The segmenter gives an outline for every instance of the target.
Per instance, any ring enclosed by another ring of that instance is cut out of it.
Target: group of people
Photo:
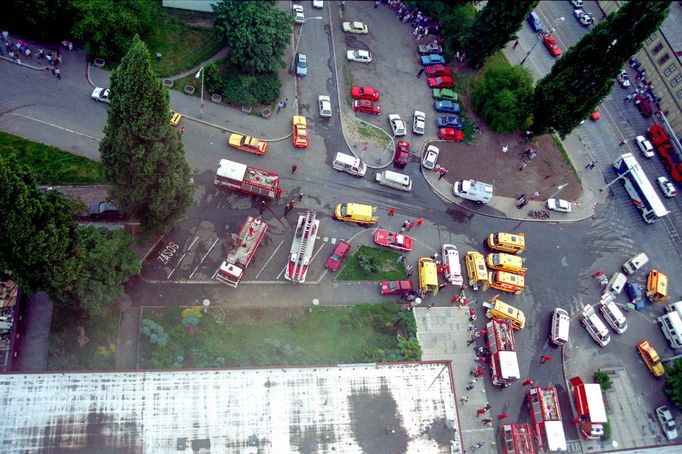
[[[22,64],[21,58],[32,59],[33,53],[27,44],[22,40],[18,40],[14,43],[10,39],[9,33],[6,29],[0,32],[0,39],[3,43],[0,47],[0,56],[3,55],[5,50],[8,52],[8,56],[17,64]],[[61,80],[61,73],[62,55],[60,50],[54,51],[48,51],[46,52],[42,49],[38,49],[37,59],[45,58],[48,62],[47,70],[51,71],[54,76]],[[74,44],[68,41],[63,41],[62,46],[71,50]]]
[[[661,99],[653,94],[653,84],[649,81],[646,80],[646,71],[640,68],[640,63],[634,56],[630,61],[630,66],[637,71],[636,80],[636,87],[633,93],[626,96],[623,100],[626,104],[632,102],[635,98],[638,95],[645,99],[650,103],[655,104],[659,109]]]
[[[396,16],[402,23],[408,23],[414,28],[413,35],[418,41],[424,36],[437,34],[439,27],[437,22],[425,14],[418,8],[414,8],[410,7],[400,0],[375,0],[375,9],[382,3],[386,4],[391,8],[396,10]]]

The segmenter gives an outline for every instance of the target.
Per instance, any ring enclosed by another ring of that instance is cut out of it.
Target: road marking
[[[101,139],[90,135],[85,133],[80,132],[52,123],[33,117],[22,114],[16,113],[8,113],[11,115],[22,117],[33,121],[51,126],[57,129],[60,129],[64,131],[85,137],[99,142]]]
[[[193,241],[187,249],[185,253],[183,253],[183,254],[176,265],[171,271],[169,275],[168,273],[167,279],[169,279],[177,268],[177,266],[181,263],[184,258],[186,254],[192,247],[194,245],[198,238],[196,235]]]
[[[189,279],[191,279],[198,269],[198,268],[203,262],[207,256],[211,251],[217,242],[218,242],[219,238],[216,238],[214,242],[209,249],[202,258],[199,263],[189,277]]]
[[[283,239],[271,255],[258,273],[255,278],[257,279],[274,256],[283,243],[284,241]]]
[[[195,236],[194,240],[192,242],[188,248],[187,250],[189,251],[196,242],[198,240],[198,236]]]
[[[288,266],[288,263],[289,259],[287,259],[287,263],[280,272],[277,276],[276,279],[279,280],[282,275],[286,270]]]

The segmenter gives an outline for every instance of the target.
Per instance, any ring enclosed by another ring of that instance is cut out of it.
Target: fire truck
[[[527,398],[533,428],[535,436],[535,442],[536,446],[544,451],[553,452],[567,450],[567,445],[563,429],[557,392],[554,387],[533,387],[528,391]]]
[[[579,426],[580,433],[584,438],[592,440],[600,440],[604,434],[604,426],[607,422],[606,411],[600,384],[585,384],[580,377],[577,376],[570,379],[569,381],[573,387],[576,407],[580,421]]]
[[[248,266],[255,252],[266,233],[268,226],[260,217],[256,218],[248,216],[241,227],[235,239],[235,245],[222,263],[215,278],[232,287],[236,288],[243,276],[245,270]]]
[[[508,424],[502,425],[501,432],[503,440],[503,444],[502,445],[504,454],[534,454],[536,453],[533,441],[532,429],[530,424]]]
[[[279,185],[280,181],[279,175],[275,173],[225,159],[221,159],[218,166],[214,182],[218,186],[226,187],[232,190],[273,199],[280,196],[282,191]]]
[[[506,387],[520,378],[520,374],[513,333],[511,322],[504,320],[494,319],[487,323],[486,330],[487,328],[486,344],[491,353],[490,358],[490,372],[493,385]]]
[[[304,283],[312,255],[320,221],[315,219],[316,213],[307,209],[305,214],[299,216],[297,225],[291,247],[289,261],[284,278],[294,283]]]

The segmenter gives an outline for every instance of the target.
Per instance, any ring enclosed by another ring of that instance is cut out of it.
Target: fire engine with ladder
[[[533,433],[530,424],[515,423],[517,424],[508,424],[502,425],[501,432],[503,440],[503,444],[502,445],[504,454],[534,454],[536,453],[533,441]]]
[[[237,287],[256,250],[260,244],[268,228],[268,224],[259,217],[248,216],[244,222],[234,240],[235,244],[221,265],[216,275],[216,279],[232,287]]]
[[[215,177],[214,182],[217,186],[226,187],[232,190],[273,199],[277,198],[281,195],[282,191],[279,185],[280,181],[279,175],[275,173],[225,159],[221,159]]]
[[[574,395],[576,407],[579,417],[579,429],[582,436],[586,439],[593,440],[600,440],[604,434],[604,426],[607,422],[606,410],[601,388],[600,384],[590,383],[584,383],[580,377],[577,376],[569,379],[569,383],[574,387]]]
[[[533,387],[528,391],[527,398],[532,424],[534,430],[536,446],[547,452],[567,451],[567,445],[563,429],[557,392],[554,387]]]
[[[498,320],[494,319],[487,323],[486,327],[487,331],[486,341],[487,347],[491,351],[490,360],[490,371],[492,383],[498,386],[506,386],[520,379],[520,373],[511,322],[504,320]]]
[[[289,262],[285,274],[285,278],[293,283],[304,283],[312,255],[320,221],[316,219],[316,213],[308,209],[305,214],[299,216],[297,225],[292,243]]]

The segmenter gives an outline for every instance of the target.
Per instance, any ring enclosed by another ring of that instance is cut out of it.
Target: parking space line
[[[167,276],[167,279],[169,279],[180,264],[184,258],[186,254],[190,251],[193,245],[194,245],[198,238],[196,235],[194,239],[183,255],[181,256],[176,265]]]
[[[272,259],[278,250],[284,242],[284,240],[282,240],[275,250],[271,255],[263,266],[258,273],[255,278],[255,279],[259,279],[258,278],[264,270],[265,268]]]
[[[196,242],[198,240],[198,236],[195,236],[194,240],[192,242],[188,248],[187,250],[189,251]]]
[[[193,275],[195,274],[199,267],[203,262],[207,256],[211,251],[214,247],[217,242],[218,242],[219,238],[216,238],[214,242],[209,249],[204,255],[197,266],[196,267],[189,277],[189,279],[192,279]]]

